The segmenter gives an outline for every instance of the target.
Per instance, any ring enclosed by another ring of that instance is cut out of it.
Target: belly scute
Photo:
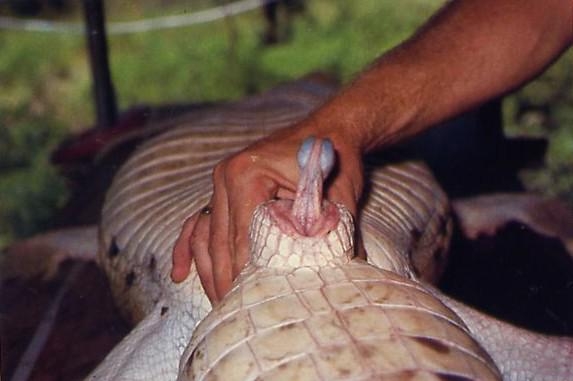
[[[267,210],[273,206],[269,203],[258,208],[253,218],[251,240],[251,261],[220,306],[216,306],[197,327],[181,363],[180,380],[273,380],[277,379],[306,380],[364,380],[394,378],[409,376],[413,379],[446,379],[451,376],[463,380],[494,380],[497,376],[496,367],[473,339],[462,321],[419,283],[353,258],[353,237],[352,218],[344,207],[339,207],[340,221],[335,229],[321,236],[303,237],[281,231]],[[310,265],[303,267],[301,257],[313,258]],[[267,244],[271,235],[275,236],[272,245]],[[292,265],[291,257],[297,257],[297,265]],[[289,252],[280,247],[286,242]],[[274,256],[283,258],[273,263]]]
[[[280,375],[286,379],[319,380],[343,379],[347,380],[398,379],[406,374],[411,374],[413,379],[427,379],[494,380],[498,377],[496,368],[487,355],[471,337],[465,326],[457,316],[418,284],[358,260],[339,267],[299,268],[295,270],[261,269],[251,273],[224,299],[222,306],[230,304],[237,306],[235,311],[217,307],[197,327],[182,362],[180,380],[224,379],[229,380],[274,380]],[[274,292],[255,292],[268,285],[274,285]]]
[[[108,194],[102,215],[100,260],[109,278],[120,306],[138,325],[108,356],[88,380],[161,380],[215,380],[500,380],[496,367],[472,337],[462,320],[415,279],[413,263],[422,274],[436,261],[412,262],[411,255],[433,249],[435,242],[448,241],[447,231],[440,236],[439,222],[447,212],[447,200],[426,167],[419,163],[401,163],[371,168],[369,189],[357,222],[344,208],[336,206],[340,217],[337,226],[321,225],[320,236],[298,234],[310,231],[296,228],[285,234],[271,221],[265,205],[257,207],[251,232],[251,261],[236,280],[230,293],[212,309],[194,266],[185,282],[174,284],[169,277],[173,246],[185,220],[209,203],[212,167],[227,155],[277,129],[292,125],[310,113],[325,97],[309,97],[305,91],[288,92],[289,105],[276,93],[218,108],[216,118],[190,118],[144,144],[119,172]],[[370,263],[355,258],[354,241],[356,221]],[[297,95],[302,97],[300,103],[292,104]]]

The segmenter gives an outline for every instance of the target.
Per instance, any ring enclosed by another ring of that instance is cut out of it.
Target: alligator
[[[355,226],[367,254],[367,262],[353,256],[354,221],[343,207],[332,204],[339,221],[326,233],[309,237],[296,233],[284,233],[274,219],[272,203],[258,207],[251,228],[252,259],[235,282],[232,290],[213,310],[192,264],[190,277],[178,285],[169,279],[173,246],[186,218],[200,211],[210,201],[212,168],[218,161],[272,132],[301,120],[331,95],[333,88],[317,81],[301,80],[249,98],[170,121],[165,132],[144,143],[119,171],[106,197],[99,232],[99,260],[108,277],[116,299],[124,315],[137,326],[87,378],[91,380],[285,379],[326,380],[334,379],[441,380],[573,380],[573,341],[569,338],[550,337],[521,329],[483,314],[444,295],[434,286],[444,269],[452,223],[448,199],[426,166],[418,162],[386,162],[373,158],[367,159],[365,196]]]

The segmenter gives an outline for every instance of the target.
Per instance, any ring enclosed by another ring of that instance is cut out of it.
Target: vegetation
[[[524,171],[521,177],[529,189],[551,196],[561,197],[573,204],[573,53],[571,49],[540,77],[506,99],[504,112],[506,130],[509,135],[521,135],[538,136],[547,138],[550,144],[545,160],[545,164],[540,168]]]
[[[405,38],[441,4],[444,0],[410,0],[403,2],[384,0],[364,0],[357,2],[342,0],[314,0],[306,2],[306,11],[283,24],[281,32],[286,38],[282,43],[268,46],[261,43],[265,24],[260,12],[251,12],[214,22],[182,28],[109,37],[111,66],[121,110],[142,103],[195,102],[238,98],[315,70],[326,70],[346,81],[375,57]],[[0,247],[15,239],[49,227],[50,217],[66,198],[65,183],[48,161],[49,152],[67,134],[86,128],[94,121],[90,82],[83,37],[75,35],[1,30],[0,35],[0,80],[2,87],[0,94],[0,227]],[[533,188],[573,198],[573,112],[571,54],[561,60],[540,80],[522,90],[506,103],[506,123],[512,133],[525,131],[553,139],[545,169],[526,176]],[[143,0],[138,2],[107,2],[108,21],[121,21],[191,12],[221,3],[217,1]],[[72,9],[63,19],[81,21],[79,9]]]

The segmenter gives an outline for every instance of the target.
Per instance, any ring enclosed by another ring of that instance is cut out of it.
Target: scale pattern
[[[164,126],[166,131],[139,148],[118,173],[106,198],[101,221],[99,259],[109,278],[114,294],[124,314],[138,325],[106,358],[88,378],[92,380],[172,380],[176,378],[180,360],[196,326],[212,310],[193,267],[185,283],[173,284],[169,278],[173,245],[186,218],[200,210],[210,198],[212,168],[221,159],[275,130],[290,125],[303,118],[328,97],[333,88],[312,81],[302,80],[236,103],[218,106],[208,112],[194,114],[175,120]],[[370,262],[380,268],[375,270],[363,263],[350,263],[348,268],[330,269],[315,268],[314,273],[323,283],[287,289],[290,296],[261,299],[256,304],[261,306],[273,300],[278,303],[294,298],[303,306],[300,313],[312,313],[310,307],[299,297],[305,288],[314,293],[333,290],[332,298],[341,297],[351,289],[360,293],[356,306],[317,315],[314,322],[335,316],[338,322],[356,321],[353,314],[379,312],[389,329],[395,319],[403,320],[421,313],[429,323],[419,323],[419,331],[427,324],[430,330],[451,328],[437,346],[431,338],[420,339],[416,329],[398,339],[387,331],[416,362],[420,377],[438,366],[423,365],[436,357],[433,350],[447,344],[453,360],[460,356],[466,358],[463,369],[458,367],[453,374],[469,380],[481,367],[492,372],[495,368],[469,337],[461,321],[435,299],[430,303],[430,295],[416,279],[420,277],[431,280],[440,274],[451,228],[447,199],[425,166],[419,163],[403,163],[384,165],[377,163],[369,167],[367,190],[360,219],[361,235]],[[245,286],[264,279],[281,284],[292,275],[277,267],[268,266],[248,277],[241,277],[237,284],[242,285],[233,293],[243,293]],[[378,293],[396,294],[395,308],[380,306],[370,299],[365,289],[370,283]],[[317,351],[317,356],[364,356],[359,347],[345,347],[331,353]],[[378,275],[369,280],[354,276],[354,269]],[[392,353],[389,347],[370,348],[372,343],[367,340],[362,348]],[[375,364],[360,359],[360,375]],[[444,360],[440,367],[446,376],[451,362]],[[399,375],[399,367],[392,371],[385,367],[389,374]],[[237,318],[250,312],[237,309]],[[347,330],[347,338],[351,341],[353,332]],[[324,379],[325,373],[314,368]],[[310,323],[303,323],[307,333]],[[395,343],[386,337],[386,343]],[[406,329],[394,326],[394,330]]]
[[[418,283],[353,258],[353,228],[351,215],[339,205],[341,218],[338,227],[323,237],[291,236],[283,233],[273,221],[267,205],[262,205],[255,212],[251,229],[251,261],[234,288],[223,300],[198,326],[182,358],[180,380],[348,380],[397,379],[444,380],[496,380],[499,376],[489,357],[473,339],[461,319]]]
[[[261,268],[244,278],[239,287],[198,326],[188,352],[180,380],[252,380],[256,379],[321,380],[423,379],[428,380],[497,380],[499,376],[489,357],[472,338],[459,318],[419,285],[390,272],[356,261],[345,266],[275,270]]]

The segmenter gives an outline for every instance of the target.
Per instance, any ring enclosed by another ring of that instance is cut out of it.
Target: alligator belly
[[[501,378],[491,359],[472,338],[463,322],[420,284],[403,278],[395,274],[355,260],[346,265],[332,267],[285,269],[269,268],[247,269],[242,279],[220,304],[199,324],[183,357],[180,368],[179,380],[373,380],[497,380]]]

